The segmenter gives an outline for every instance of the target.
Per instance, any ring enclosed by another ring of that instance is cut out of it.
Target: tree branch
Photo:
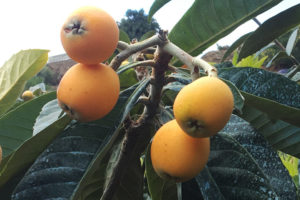
[[[121,63],[125,60],[131,55],[149,47],[155,46],[158,45],[162,45],[166,42],[164,37],[162,32],[162,34],[158,34],[151,37],[143,41],[129,45],[122,51],[116,56],[113,59],[110,64],[111,67],[115,70],[117,70]],[[123,43],[120,43],[119,42],[119,46],[121,44],[122,47]]]

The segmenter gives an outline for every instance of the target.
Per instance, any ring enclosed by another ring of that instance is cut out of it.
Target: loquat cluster
[[[99,8],[89,6],[85,6],[74,11],[66,20],[61,29],[60,36],[62,45],[68,56],[78,63],[71,67],[64,75],[59,84],[57,91],[57,97],[60,107],[71,117],[79,121],[86,122],[96,120],[101,118],[108,114],[113,108],[118,100],[120,89],[120,84],[118,75],[112,68],[103,63],[106,60],[112,55],[117,46],[119,38],[119,29],[114,19],[106,12]]]
[[[234,101],[232,93],[229,87],[223,81],[216,77],[210,77],[206,76],[196,80],[182,88],[176,97],[173,106],[175,119],[172,120],[163,125],[156,133],[153,138],[151,146],[151,159],[153,167],[156,172],[160,177],[173,180],[177,182],[182,182],[191,179],[203,170],[208,160],[210,152],[210,137],[218,133],[226,124],[229,120],[234,106]]]

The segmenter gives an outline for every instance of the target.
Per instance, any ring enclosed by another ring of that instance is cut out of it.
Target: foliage
[[[135,38],[139,40],[140,40],[143,35],[150,31],[153,31],[158,32],[160,28],[159,24],[157,23],[155,19],[153,19],[149,22],[147,21],[148,17],[145,13],[143,9],[140,9],[139,11],[130,9],[126,11],[126,18],[121,19],[121,20],[118,24],[120,29],[126,32],[131,40]]]
[[[38,73],[46,64],[48,50],[26,50],[15,55],[0,70],[0,112],[0,144],[3,148],[4,158],[0,165],[0,192],[1,200],[38,199],[74,199],[78,200],[95,199],[151,199],[156,200],[181,199],[185,200],[200,199],[298,199],[299,177],[298,167],[300,155],[300,85],[289,77],[257,68],[269,55],[271,62],[278,50],[273,51],[267,44],[276,39],[282,40],[286,48],[285,54],[291,58],[297,51],[298,42],[295,31],[300,22],[300,18],[296,17],[291,21],[286,17],[300,13],[291,13],[299,8],[299,4],[270,19],[255,31],[243,36],[230,47],[228,55],[242,45],[244,53],[236,54],[233,63],[220,63],[216,65],[218,75],[230,88],[234,96],[234,110],[229,122],[217,135],[211,138],[211,153],[206,168],[190,181],[178,184],[170,180],[162,180],[153,169],[150,157],[150,147],[151,139],[158,128],[174,118],[172,107],[177,93],[199,75],[204,75],[206,71],[211,75],[217,72],[214,68],[197,57],[206,48],[228,34],[241,24],[278,4],[280,0],[247,1],[213,0],[196,0],[167,36],[162,31],[158,34],[138,34],[133,30],[130,39],[143,36],[148,39],[131,45],[125,31],[120,34],[125,48],[117,49],[121,52],[111,60],[110,64],[118,73],[122,89],[116,106],[106,117],[89,123],[79,123],[68,118],[58,106],[55,92],[46,92],[27,102],[14,104],[23,90],[25,83]],[[143,21],[148,19],[143,10],[135,11],[129,10],[122,26],[131,27],[128,23],[141,15],[143,20],[133,23],[144,28]],[[149,12],[149,19],[163,6],[167,5],[170,0],[155,0]],[[44,68],[38,76],[50,82],[52,74]],[[137,80],[136,71],[138,67],[144,69],[145,75]],[[253,38],[262,37],[266,40],[262,44],[253,42]],[[174,68],[182,61],[189,69]],[[128,57],[140,56],[144,59],[132,62]],[[235,67],[239,58],[244,67]],[[121,63],[128,59],[127,65],[119,67]],[[269,34],[270,30],[276,30],[276,34]],[[155,57],[143,56],[145,52]],[[279,37],[284,35],[286,43]],[[274,25],[279,21],[282,27]],[[197,67],[202,67],[198,74]],[[297,56],[292,60],[297,61]],[[158,30],[158,26],[153,29]]]
[[[237,67],[247,67],[260,68],[268,57],[266,56],[259,58],[259,57],[255,55],[251,55],[247,57],[242,59],[241,61],[237,62],[238,58],[238,54],[236,50],[235,52],[232,60],[232,64]]]

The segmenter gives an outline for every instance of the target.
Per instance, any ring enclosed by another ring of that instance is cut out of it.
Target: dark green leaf
[[[246,67],[247,68],[234,68],[220,69],[219,76],[232,82],[239,90],[243,91],[245,95],[248,93],[262,98],[247,99],[245,103],[251,103],[251,106],[254,106],[258,109],[263,109],[261,105],[267,106],[262,111],[270,115],[274,119],[280,119],[299,126],[299,120],[300,105],[300,86],[295,82],[281,75],[274,73],[269,72],[265,70]],[[279,104],[284,104],[280,107]],[[265,100],[267,99],[272,100],[272,101]],[[274,109],[275,107],[280,110]],[[249,98],[254,96],[248,96]]]
[[[46,63],[48,59],[48,50],[23,50],[16,54],[11,57],[0,69],[0,116],[4,114],[15,102],[20,95],[24,88],[26,81],[33,77],[33,76],[39,72]]]
[[[26,140],[32,137],[33,131],[33,126],[37,117],[45,103],[52,100],[56,98],[56,94],[57,93],[54,92],[41,96],[25,103],[10,111],[0,118],[0,144],[3,150],[4,157],[8,155],[14,151]]]
[[[251,199],[255,200],[262,199],[296,199],[296,190],[286,169],[283,165],[276,151],[274,151],[265,139],[254,129],[249,124],[249,123],[234,115],[232,115],[231,119],[222,131],[211,139],[211,151],[208,163],[207,162],[208,169],[201,172],[196,179],[199,186],[205,199]]]
[[[287,170],[282,163],[277,153],[263,137],[262,135],[253,128],[245,121],[238,117],[233,115],[231,119],[225,128],[221,132],[224,134],[229,135],[239,142],[244,149],[249,153],[258,165],[264,174],[267,178],[272,188],[279,197],[279,199],[296,199],[296,189]],[[241,161],[235,161],[237,162],[244,163]],[[259,191],[262,189],[261,187]],[[251,164],[248,165],[251,166]]]
[[[46,128],[38,134],[26,141],[10,156],[8,161],[1,163],[0,168],[0,193],[5,188],[7,183],[11,182],[14,177],[18,177],[20,173],[24,176],[25,171],[34,161],[38,156],[52,141],[66,126],[70,121],[69,117],[64,116]]]
[[[299,136],[300,132],[300,128],[292,125],[288,123],[281,120],[270,120],[270,116],[252,107],[246,105],[243,110],[242,118],[251,123],[252,126],[254,127],[263,135],[273,148],[294,156],[300,158],[300,140]]]
[[[127,168],[123,176],[120,181],[120,183],[117,189],[116,190],[113,200],[138,200],[142,199],[143,195],[144,177],[144,172],[142,168],[140,158],[136,157],[131,160],[131,162],[125,167]],[[106,180],[105,187],[107,186],[107,182],[111,177],[113,171],[119,157],[120,156],[121,148],[123,144],[122,142],[118,142],[112,149],[112,152],[106,168]]]
[[[269,9],[282,1],[280,0],[263,0],[257,1],[241,0],[237,1],[225,0],[215,0],[211,1],[203,0],[196,0],[192,6],[185,14],[170,32],[169,39],[178,46],[193,56],[197,56],[205,49],[213,44],[217,41],[231,32],[243,23],[252,18]]]
[[[161,8],[171,0],[155,0],[151,7],[149,11],[148,20],[150,22],[154,14]]]
[[[264,22],[253,34],[251,34],[245,42],[240,52],[239,56],[239,60],[253,54],[254,53],[262,48],[267,45],[274,40],[291,29],[295,27],[300,24],[300,4],[298,4],[280,13]]]

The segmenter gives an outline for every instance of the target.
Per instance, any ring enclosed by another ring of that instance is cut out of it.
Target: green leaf
[[[269,196],[272,200],[276,195],[278,198],[289,199],[296,199],[296,189],[293,184],[288,172],[282,164],[276,151],[274,151],[265,139],[255,129],[251,127],[249,123],[242,119],[234,115],[233,114],[229,122],[222,131],[211,139],[211,151],[209,160],[207,164],[210,174],[219,189],[226,199],[267,199]],[[204,184],[202,185],[203,195],[208,194],[207,188],[211,188]],[[210,199],[208,195],[207,199]]]
[[[243,95],[251,94],[253,95],[248,95],[245,101],[245,105],[256,106],[257,109],[264,109],[260,111],[267,113],[274,119],[280,119],[299,126],[300,122],[299,114],[300,108],[300,86],[296,82],[292,81],[285,77],[281,75],[274,73],[269,72],[265,70],[245,67],[246,68],[235,68],[219,69],[219,76],[232,82],[237,88],[243,92]],[[280,111],[275,111],[274,107],[280,109]],[[281,106],[278,104],[283,104]],[[265,100],[267,99],[272,101]]]
[[[265,137],[273,148],[295,156],[299,158],[300,156],[300,139],[298,136],[300,133],[299,122],[300,94],[300,86],[295,82],[281,75],[263,70],[252,68],[230,68],[226,69],[221,69],[219,75],[223,78],[231,81],[237,88],[241,90],[245,98],[245,105],[240,116],[249,122]]]
[[[260,68],[264,62],[268,57],[269,56],[265,56],[261,58],[260,58],[257,56],[253,54],[254,55],[247,56],[249,57],[244,58],[234,66],[239,67],[247,67]]]
[[[48,59],[48,50],[23,50],[16,54],[11,57],[0,69],[0,116],[4,114],[15,102],[20,95],[24,88],[26,81],[33,77],[36,74],[44,67]]]
[[[239,59],[241,59],[253,54],[254,53],[262,48],[267,45],[274,40],[291,29],[295,27],[300,24],[300,4],[298,4],[280,13],[264,22],[255,32],[248,37],[243,46],[241,50],[239,55]]]
[[[125,89],[131,86],[132,86],[138,82],[137,74],[133,68],[133,67],[137,66],[136,63],[129,63],[129,64],[119,67],[117,73],[118,73],[120,81],[120,84],[121,90]]]
[[[65,115],[65,116],[59,119],[39,133],[23,143],[16,151],[12,153],[7,162],[1,163],[0,168],[0,193],[2,197],[2,192],[6,192],[7,183],[11,182],[12,179],[17,176],[23,176],[26,171],[39,155],[52,141],[66,126],[70,122],[70,118]],[[14,188],[17,183],[15,183]]]
[[[216,0],[212,1],[202,0],[195,0],[194,4],[191,7],[174,27],[169,34],[169,39],[178,46],[193,56],[197,56],[204,50],[231,32],[246,21],[269,9],[282,1],[280,0],[263,0],[257,1],[241,0],[237,1],[225,0]]]
[[[221,61],[221,62],[225,62],[223,61],[233,52],[244,43],[244,41],[254,32],[250,32],[242,36],[233,43],[225,53]]]
[[[242,94],[245,98],[245,104],[257,109],[267,114],[271,120],[274,119],[279,119],[289,123],[296,126],[300,127],[300,109],[284,105],[285,104],[280,104],[275,101],[270,100],[265,98],[258,97],[254,95],[244,92],[242,92]]]
[[[33,135],[35,135],[56,121],[63,113],[63,111],[58,104],[57,98],[53,100],[44,105],[41,111],[39,116],[36,119],[33,129]]]
[[[151,7],[149,11],[148,17],[148,21],[150,22],[154,14],[161,8],[171,0],[155,0]]]
[[[36,119],[45,103],[52,100],[56,97],[56,93],[52,92],[41,96],[30,101],[26,102],[2,116],[0,119],[0,145],[2,146],[3,152],[4,157],[15,151],[24,141],[31,137],[32,137],[33,127]]]
[[[296,45],[299,32],[299,27],[295,29],[290,36],[286,46],[286,52],[288,56],[291,56],[291,54],[295,45]]]
[[[274,120],[270,119],[269,115],[260,111],[259,110],[249,106],[245,106],[243,110],[241,117],[250,123],[254,127],[263,135],[273,148],[294,156],[300,159],[300,138],[298,137],[300,133],[300,128],[296,126],[290,124],[281,120]]]
[[[177,190],[176,183],[173,181],[161,179],[156,173],[153,168],[152,165],[150,153],[150,145],[147,149],[145,157],[146,175],[147,179],[148,187],[152,200],[174,200],[178,199],[177,196]]]
[[[144,177],[144,172],[142,168],[141,162],[139,157],[131,158],[131,162],[127,165],[126,170],[120,180],[120,183],[116,190],[113,200],[138,200],[142,199],[143,195]],[[106,187],[114,169],[121,152],[121,149],[123,145],[122,141],[120,142],[119,142],[112,148],[112,152],[106,168],[106,178],[105,187]]]
[[[131,42],[129,37],[127,33],[124,31],[120,29],[119,32],[119,40],[125,42],[129,44]]]

